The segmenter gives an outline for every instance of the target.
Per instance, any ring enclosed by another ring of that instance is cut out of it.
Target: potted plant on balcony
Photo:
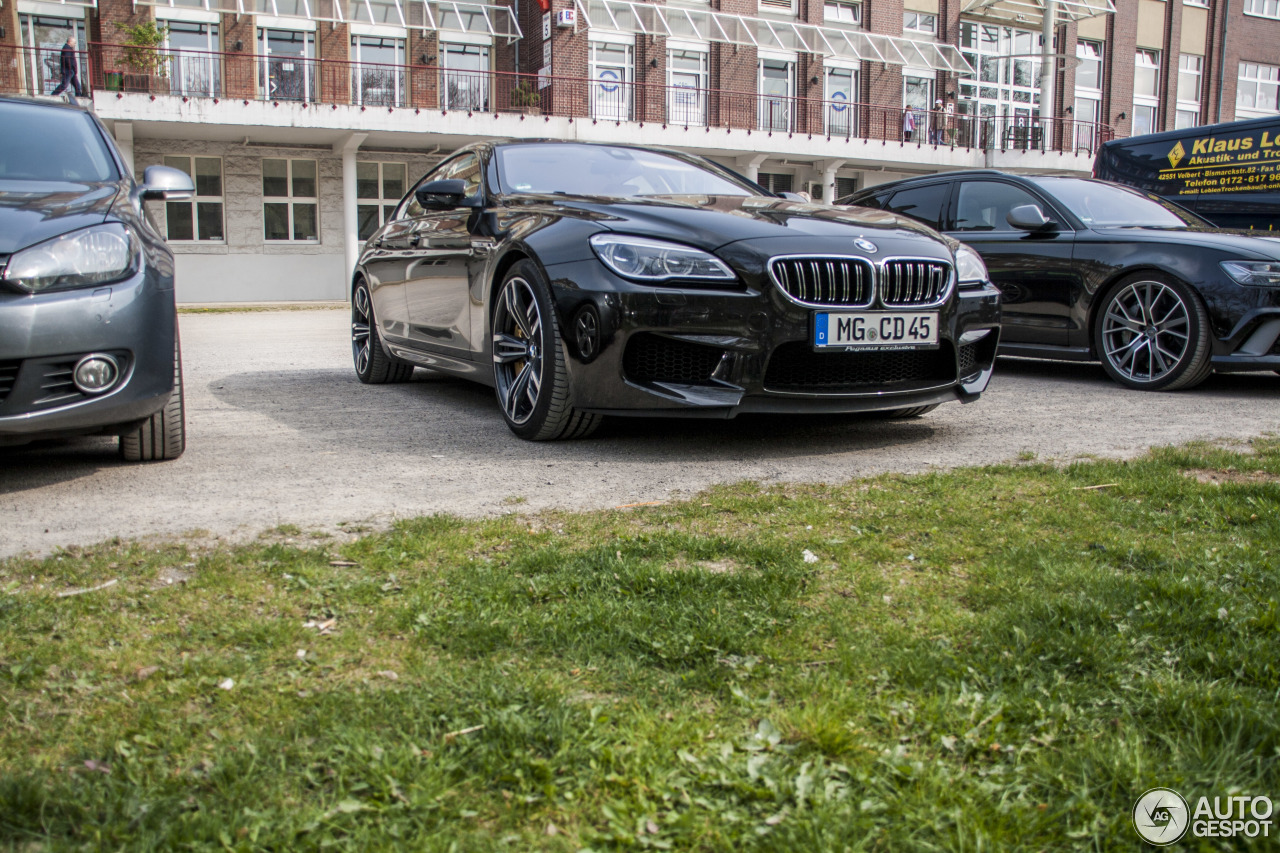
[[[540,94],[535,90],[531,81],[523,80],[511,91],[511,105],[513,110],[532,115],[541,113],[540,100]]]
[[[169,71],[169,56],[161,51],[170,32],[167,24],[158,25],[153,19],[135,24],[115,23],[116,28],[125,34],[123,41],[122,62],[131,73],[125,72],[123,83],[124,90],[150,92],[167,82]]]

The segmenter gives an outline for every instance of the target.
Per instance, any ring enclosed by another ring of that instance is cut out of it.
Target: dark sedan
[[[577,438],[592,432],[605,414],[730,418],[742,413],[876,413],[915,417],[946,401],[974,401],[988,384],[999,335],[999,299],[977,254],[906,219],[878,212],[853,213],[779,197],[708,161],[676,152],[617,145],[529,142],[476,144],[459,150],[422,179],[365,247],[352,280],[352,347],[357,375],[365,383],[404,381],[418,365],[492,385],[508,427],[525,439]]]
[[[189,196],[194,187],[186,174],[160,165],[146,169],[145,185],[137,186],[102,125],[88,111],[62,104],[0,97],[0,173],[0,444],[23,444],[35,439],[93,434],[119,435],[121,453],[127,461],[171,460],[184,452],[185,432],[172,255],[142,208],[142,199]]]
[[[1018,176],[992,171],[971,171],[918,178],[872,187],[840,201],[910,216],[970,245],[981,254],[1003,298],[1001,354],[1073,360],[1098,360],[1113,379],[1129,387],[1147,390],[1173,390],[1195,386],[1213,371],[1280,370],[1280,240],[1266,233],[1224,232],[1179,206],[1138,190],[1089,179],[1055,176]]]

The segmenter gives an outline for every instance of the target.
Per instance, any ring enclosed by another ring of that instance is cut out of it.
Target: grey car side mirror
[[[1045,230],[1054,224],[1053,220],[1047,218],[1039,206],[1034,204],[1028,204],[1015,207],[1009,211],[1006,217],[1008,223],[1017,229],[1031,232]]]
[[[144,181],[141,190],[143,199],[183,200],[192,198],[195,190],[191,177],[180,170],[162,165],[148,166],[144,172]]]

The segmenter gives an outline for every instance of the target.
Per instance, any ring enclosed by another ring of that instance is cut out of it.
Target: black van
[[[1177,202],[1222,228],[1254,230],[1280,230],[1280,116],[1276,116],[1138,136],[1104,143],[1099,149],[1094,166],[1094,177],[1140,188]]]

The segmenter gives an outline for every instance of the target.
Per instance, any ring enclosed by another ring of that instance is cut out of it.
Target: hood
[[[1183,245],[1189,245],[1240,256],[1247,260],[1280,260],[1280,233],[1255,232],[1232,230],[1172,230],[1137,228],[1096,229],[1098,233],[1115,240],[1128,240],[1137,235],[1143,238],[1154,237]]]
[[[102,223],[107,217],[121,187],[115,182],[91,183],[58,183],[0,180],[0,254],[9,254],[68,232]]]
[[[866,255],[853,242],[861,237],[877,245],[876,257],[902,254],[939,257],[950,261],[953,242],[915,221],[874,209],[831,207],[768,197],[690,195],[620,199],[601,197],[537,196],[508,196],[507,204],[553,205],[560,214],[588,218],[613,231],[688,244],[713,252],[732,243],[748,242],[771,254],[787,252],[832,251],[832,238],[845,242],[847,254]],[[762,240],[783,242],[760,245]]]

